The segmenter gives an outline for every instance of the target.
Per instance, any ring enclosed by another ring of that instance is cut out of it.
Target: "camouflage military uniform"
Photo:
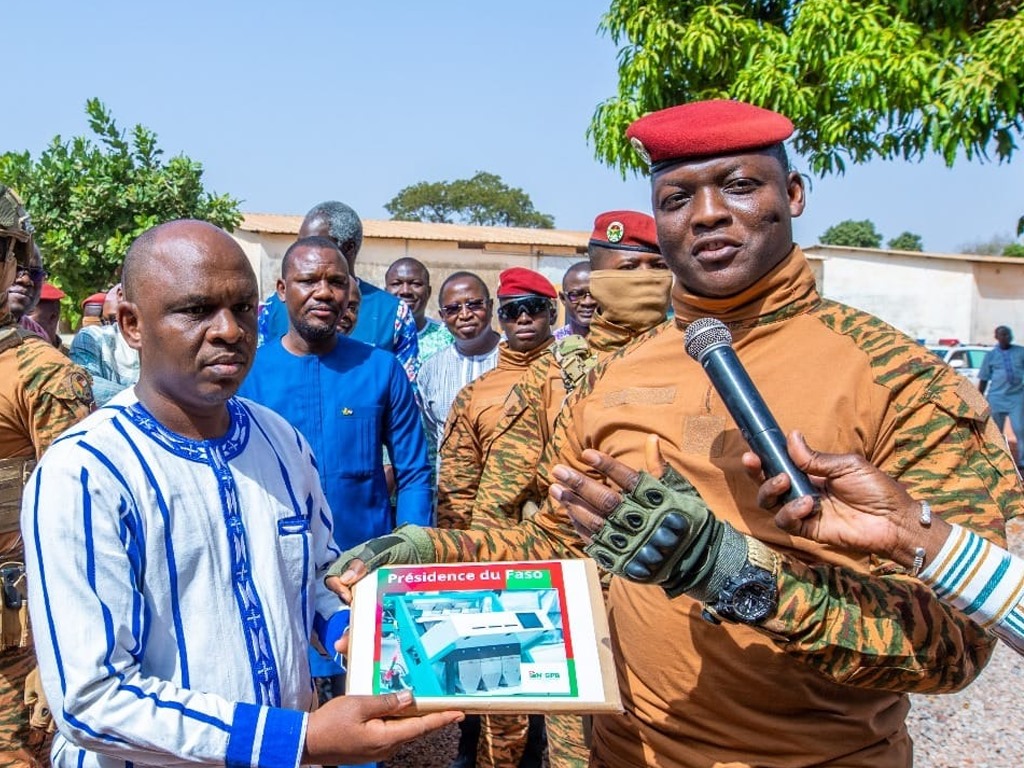
[[[993,639],[896,566],[858,553],[787,536],[756,503],[757,484],[747,477],[739,459],[747,446],[698,364],[683,353],[682,330],[695,316],[716,315],[730,326],[736,350],[785,431],[799,426],[812,444],[827,452],[856,452],[906,484],[915,497],[929,500],[935,513],[1002,544],[1005,518],[1021,513],[1021,489],[1015,470],[978,392],[913,341],[868,314],[819,298],[803,254],[798,249],[758,283],[731,299],[706,300],[674,289],[677,322],[662,325],[601,362],[580,393],[571,397],[555,430],[549,459],[596,477],[580,457],[584,448],[595,447],[632,466],[643,467],[647,435],[658,434],[665,459],[693,483],[718,517],[771,546],[781,557],[779,611],[760,628],[702,622],[699,603],[685,595],[670,600],[661,589],[613,579],[608,598],[613,646],[626,715],[595,717],[592,765],[638,768],[654,764],[670,768],[710,764],[907,768],[912,757],[904,720],[908,705],[904,693],[953,691],[970,683],[991,656]],[[439,561],[582,557],[582,546],[567,517],[547,501],[536,516],[511,528],[461,531],[429,530]]]
[[[438,506],[439,527],[462,528],[513,524],[522,518],[524,508],[535,510],[541,499],[537,491],[536,470],[540,455],[565,396],[587,373],[592,362],[584,340],[577,335],[527,353],[514,353],[505,346],[500,349],[498,366],[464,388],[454,402],[441,445]],[[476,764],[482,768],[519,765],[528,731],[527,718],[519,716],[489,716],[484,718]],[[561,745],[582,744],[582,733],[577,716],[547,717],[549,733],[553,727],[559,742],[549,739],[549,752],[553,754]],[[577,763],[551,762],[554,767],[582,764]]]
[[[53,728],[35,669],[25,596],[23,547],[19,521],[21,489],[36,461],[57,436],[89,413],[93,402],[88,376],[46,341],[18,328],[6,308],[6,284],[0,297],[0,578],[3,590],[0,627],[0,768],[38,768],[49,764],[48,754]],[[0,215],[7,190],[0,185]],[[0,221],[0,238],[11,223]]]
[[[8,497],[16,490],[20,500],[20,486],[34,462],[57,435],[86,416],[92,408],[91,388],[87,375],[47,342],[34,336],[22,337],[12,324],[0,331],[0,464],[7,464],[8,483],[15,481],[18,487],[4,487],[3,510],[0,515],[0,578],[17,580],[15,594],[25,595],[22,541],[18,523],[19,501]],[[41,709],[42,695],[38,683],[34,690],[26,690],[26,678],[35,666],[25,607],[18,609],[5,599],[0,657],[0,767],[47,765],[52,722]],[[36,721],[30,728],[30,718]]]

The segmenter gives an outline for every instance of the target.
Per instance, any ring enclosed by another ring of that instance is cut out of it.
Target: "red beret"
[[[40,301],[58,301],[67,295],[62,290],[48,282],[44,282],[40,292]]]
[[[780,143],[793,134],[794,126],[789,119],[778,113],[739,101],[725,100],[712,100],[685,104],[651,113],[633,122],[627,130],[626,135],[640,155],[656,170],[668,162],[692,158],[730,154],[766,148]]]
[[[539,295],[553,299],[557,298],[557,292],[551,282],[542,275],[532,270],[521,267],[512,267],[501,272],[499,276],[499,283],[496,295],[500,298],[527,295]]]
[[[106,292],[99,292],[91,295],[82,301],[82,305],[83,307],[90,304],[97,304],[102,305],[106,298]]]
[[[635,211],[622,210],[602,213],[595,220],[589,243],[593,245],[616,249],[660,253],[654,217],[647,214]]]

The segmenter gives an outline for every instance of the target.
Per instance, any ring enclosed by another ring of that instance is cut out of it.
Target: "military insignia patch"
[[[89,376],[84,371],[76,370],[69,373],[67,379],[68,386],[75,399],[80,401],[87,402],[93,400],[92,388]]]
[[[650,165],[651,161],[651,156],[644,146],[641,140],[633,136],[630,140],[633,147],[646,164]]]
[[[606,230],[606,238],[608,242],[617,243],[621,241],[625,235],[623,223],[617,221],[613,221],[608,226]]]

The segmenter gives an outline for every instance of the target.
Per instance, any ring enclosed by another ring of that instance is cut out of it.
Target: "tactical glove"
[[[715,565],[725,527],[710,511],[692,484],[669,466],[659,480],[643,471],[634,490],[623,495],[622,501],[597,531],[585,551],[607,570],[635,582],[661,585],[672,598],[689,591],[709,577]]]
[[[372,571],[382,566],[389,565],[432,563],[437,559],[433,542],[428,533],[421,527],[407,524],[396,529],[391,534],[373,539],[358,545],[342,553],[328,571],[327,576],[340,576],[346,572],[353,561],[358,559],[364,562],[368,570]]]

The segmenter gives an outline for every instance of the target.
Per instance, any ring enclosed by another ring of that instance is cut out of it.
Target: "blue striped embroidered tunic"
[[[30,606],[43,682],[60,729],[53,750],[54,767],[197,764],[294,768],[300,759],[308,712],[315,703],[305,650],[315,625],[326,644],[333,642],[341,602],[321,585],[323,572],[338,553],[332,542],[330,513],[323,496],[313,456],[300,434],[272,411],[237,397],[227,403],[232,422],[224,438],[206,441],[189,440],[164,429],[128,390],[58,439],[46,453],[25,490],[22,518],[30,585]]]
[[[953,529],[939,553],[919,577],[933,588],[939,598],[961,611],[973,621],[994,634],[1020,653],[1024,655],[1024,560],[966,529],[954,524]]]

